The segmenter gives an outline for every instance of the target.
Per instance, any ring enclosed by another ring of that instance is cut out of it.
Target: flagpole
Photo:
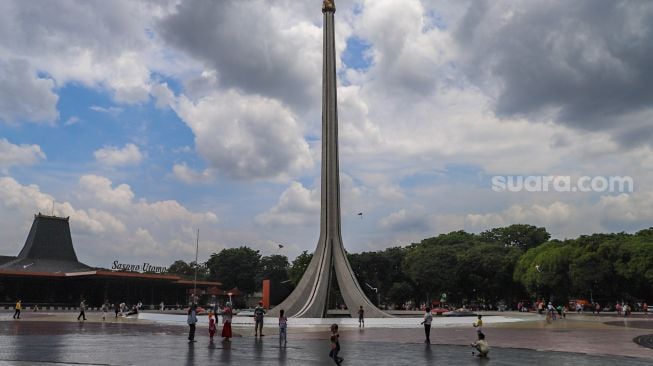
[[[196,250],[195,263],[194,282],[193,299],[193,303],[195,303],[196,299],[197,276],[198,262],[198,258],[199,238],[199,228],[197,229],[196,242]]]

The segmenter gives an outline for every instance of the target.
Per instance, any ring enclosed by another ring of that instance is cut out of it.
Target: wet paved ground
[[[186,327],[120,322],[83,322],[23,321],[0,321],[0,365],[197,365],[220,364],[251,365],[330,365],[327,354],[330,347],[325,332],[291,334],[287,347],[280,347],[276,336],[271,334],[260,340],[248,336],[236,337],[230,342],[217,341],[210,344],[205,329],[198,328],[197,343],[186,342]],[[651,365],[653,358],[637,358],[618,356],[593,356],[577,353],[558,352],[496,347],[492,348],[489,360],[482,360],[472,357],[470,347],[459,345],[433,345],[429,346],[406,339],[407,333],[393,331],[390,335],[381,330],[349,330],[342,332],[344,365],[526,365]],[[434,334],[441,342],[453,330],[441,329]],[[400,342],[388,342],[389,335]]]
[[[623,320],[620,320],[616,321],[609,321],[604,323],[607,325],[635,328],[644,329],[653,329],[653,321],[649,320],[629,320],[625,321]]]
[[[643,335],[636,337],[633,341],[641,346],[653,349],[653,334],[649,334],[647,335]]]

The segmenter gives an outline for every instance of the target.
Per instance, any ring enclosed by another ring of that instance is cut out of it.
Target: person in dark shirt
[[[341,364],[344,359],[345,358],[339,357],[340,347],[338,329],[338,324],[332,324],[330,330],[331,328],[331,337],[330,335],[331,349],[329,355],[330,359],[331,357],[337,365],[341,365]]]
[[[83,318],[84,322],[86,320],[85,313],[85,309],[86,305],[84,300],[83,299],[80,303],[79,310],[80,308],[80,312],[78,316],[77,320],[80,320],[80,318]]]
[[[263,302],[259,302],[258,306],[256,307],[254,311],[255,323],[255,337],[259,334],[261,335],[259,336],[264,336],[263,331],[263,321],[265,313],[265,309],[263,306]]]

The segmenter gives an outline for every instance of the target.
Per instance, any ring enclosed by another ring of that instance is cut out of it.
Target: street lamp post
[[[198,258],[199,238],[199,228],[197,229],[196,242],[196,248],[195,265],[194,278],[194,282],[193,295],[192,304],[196,303],[196,298],[197,290],[196,292],[197,286],[197,278],[198,262]]]

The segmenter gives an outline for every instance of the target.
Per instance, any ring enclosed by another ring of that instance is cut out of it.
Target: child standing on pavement
[[[283,339],[284,345],[287,344],[287,317],[285,316],[285,312],[282,308],[280,311],[279,320],[279,342],[281,345],[281,343]]]
[[[482,315],[478,315],[477,321],[473,323],[473,325],[476,329],[478,334],[481,334],[482,332],[483,321],[482,320]]]

